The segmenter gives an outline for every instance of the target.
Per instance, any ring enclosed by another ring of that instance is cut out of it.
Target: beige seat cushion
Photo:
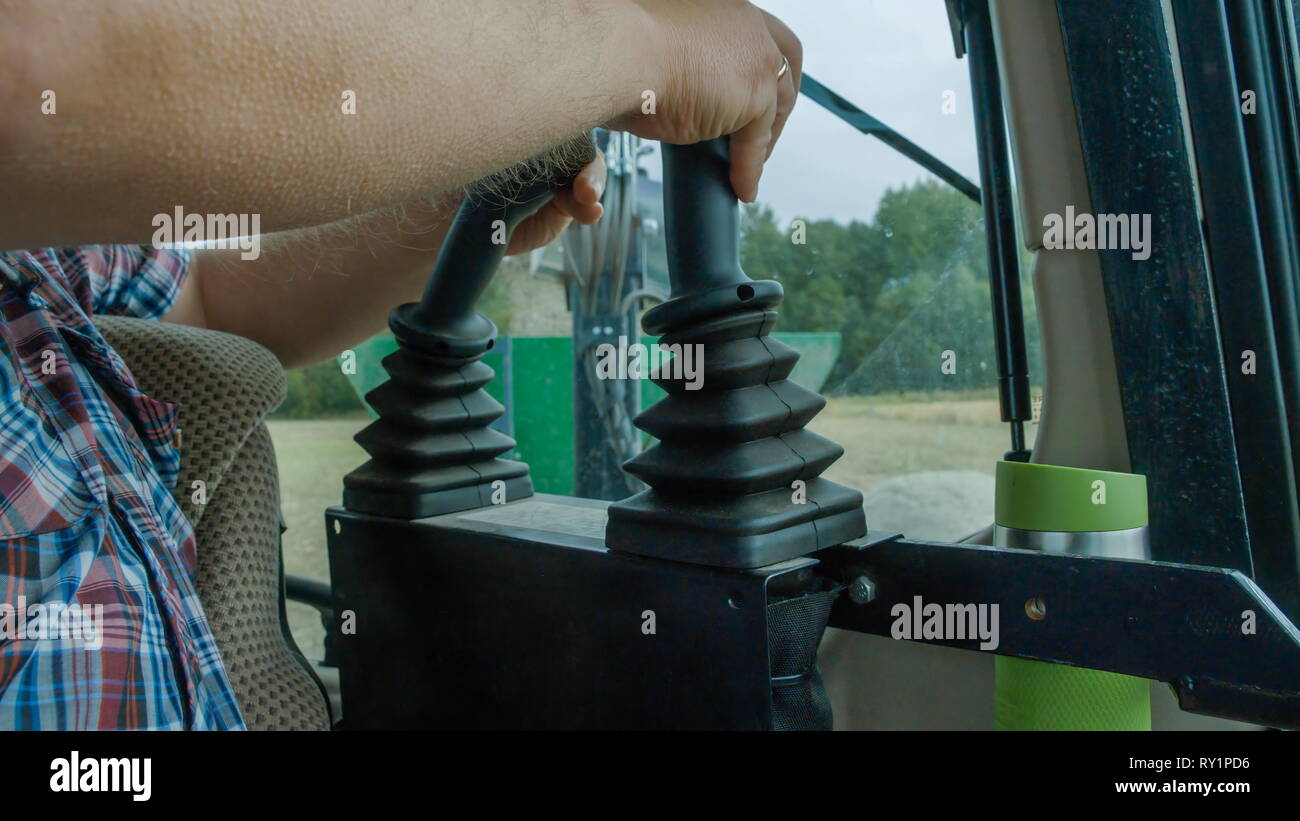
[[[252,729],[327,729],[330,724],[327,704],[320,686],[283,626],[278,481],[273,445],[262,419],[284,399],[285,376],[273,353],[249,340],[228,334],[156,321],[97,316],[96,325],[129,366],[145,393],[154,398],[180,403],[181,471],[174,496],[196,530],[199,560],[197,588],[248,726]],[[196,482],[202,482],[202,494],[196,494]]]

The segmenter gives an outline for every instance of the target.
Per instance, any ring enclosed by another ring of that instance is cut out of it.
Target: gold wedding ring
[[[776,76],[778,80],[785,76],[790,71],[790,64],[788,58],[783,56],[783,64]]]

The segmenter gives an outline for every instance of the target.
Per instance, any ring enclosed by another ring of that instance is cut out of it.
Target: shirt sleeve
[[[141,318],[160,318],[171,309],[189,272],[191,259],[190,251],[185,249],[161,249],[146,245],[110,245],[81,250],[83,266],[78,266],[85,282],[79,284],[88,287],[92,313]]]

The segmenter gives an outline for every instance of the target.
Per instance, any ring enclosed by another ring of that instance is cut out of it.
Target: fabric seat
[[[328,702],[320,683],[288,634],[284,608],[278,473],[271,439],[264,419],[285,397],[285,375],[277,358],[264,347],[239,336],[158,321],[99,316],[96,325],[125,361],[146,394],[154,398],[180,403],[181,475],[173,494],[195,529],[199,560],[197,588],[248,727],[257,730],[325,730],[331,726]]]

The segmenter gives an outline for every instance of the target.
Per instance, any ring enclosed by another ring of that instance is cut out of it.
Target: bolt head
[[[848,591],[850,599],[856,604],[864,604],[868,603],[874,599],[876,595],[875,585],[867,576],[859,576],[852,581],[849,586]]]

